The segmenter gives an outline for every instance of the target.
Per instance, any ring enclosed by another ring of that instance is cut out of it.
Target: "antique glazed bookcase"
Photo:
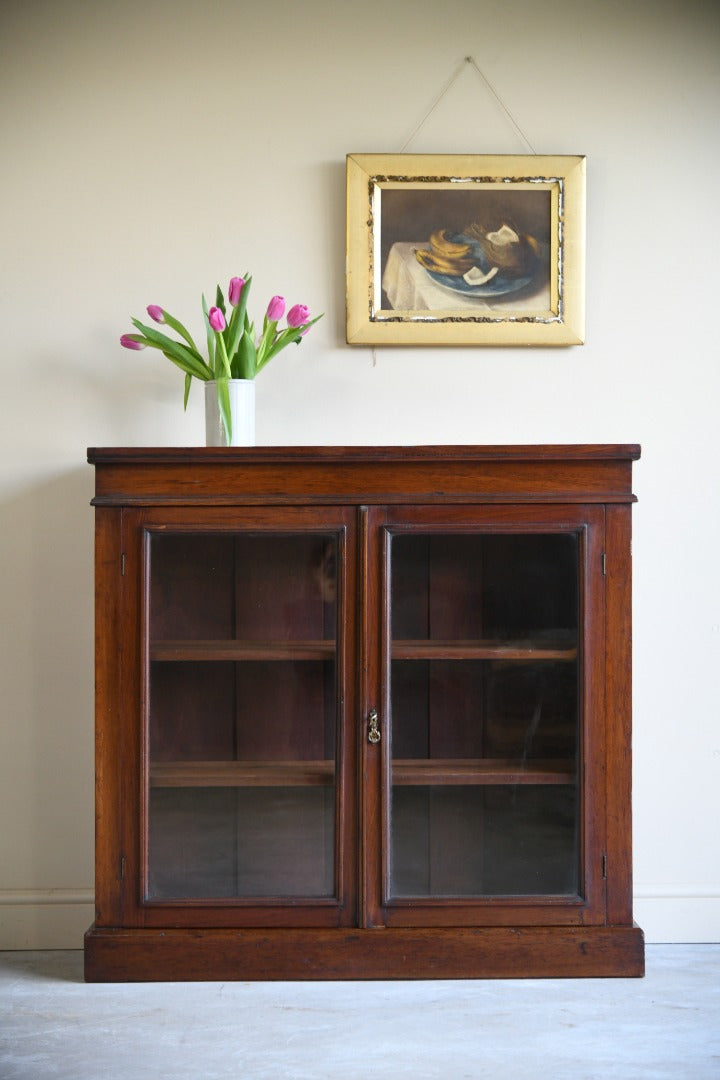
[[[90,449],[96,473],[96,917],[84,944],[88,980],[414,978],[643,975],[643,936],[631,917],[631,469],[640,452],[635,445]]]

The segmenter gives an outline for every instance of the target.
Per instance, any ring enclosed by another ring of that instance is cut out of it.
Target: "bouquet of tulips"
[[[297,303],[287,312],[285,329],[278,330],[278,324],[285,314],[285,299],[276,295],[269,302],[261,330],[257,333],[248,315],[247,304],[252,279],[251,275],[231,278],[227,293],[227,307],[221,288],[217,285],[215,305],[208,308],[204,294],[202,300],[207,343],[207,360],[202,354],[185,326],[160,306],[151,303],[146,312],[155,323],[167,325],[179,335],[181,342],[133,317],[132,321],[138,332],[122,335],[120,342],[125,348],[137,350],[149,347],[157,349],[185,373],[184,405],[186,409],[193,378],[216,382],[220,412],[229,442],[232,434],[228,379],[253,379],[274,356],[290,343],[298,344],[321,315],[311,319],[308,307]]]

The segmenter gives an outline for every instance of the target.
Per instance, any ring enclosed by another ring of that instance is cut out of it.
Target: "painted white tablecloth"
[[[549,284],[541,279],[537,286],[529,286],[515,293],[487,298],[466,295],[441,286],[431,279],[427,272],[418,262],[414,254],[416,248],[427,248],[427,243],[423,241],[411,242],[398,242],[392,245],[382,279],[382,286],[394,310],[413,311],[436,310],[465,311],[476,314],[482,311],[536,311],[549,309],[550,301]]]

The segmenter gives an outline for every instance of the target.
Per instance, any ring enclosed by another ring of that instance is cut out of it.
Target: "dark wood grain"
[[[571,661],[577,659],[577,650],[575,646],[563,646],[562,644],[536,643],[525,641],[512,642],[439,640],[435,639],[429,641],[392,641],[392,659],[440,659],[455,660],[478,659],[511,660],[564,660]]]
[[[350,461],[376,464],[387,461],[406,463],[443,460],[452,463],[468,461],[567,461],[638,460],[641,448],[636,444],[516,444],[505,445],[313,446],[263,446],[242,448],[188,447],[144,447],[87,448],[88,461],[93,464],[125,463],[144,464],[149,460],[185,464],[216,462],[260,463],[291,460],[299,462],[318,459],[327,464]]]
[[[606,553],[607,576],[606,597],[607,608],[606,633],[607,829],[607,890],[608,920],[610,924],[622,925],[632,919],[632,854],[629,839],[632,834],[632,787],[631,752],[632,688],[631,665],[632,641],[632,612],[631,525],[630,515],[624,507],[608,507]]]
[[[150,647],[150,659],[160,661],[205,660],[230,661],[257,660],[322,660],[335,654],[335,643],[331,641],[311,641],[303,642],[281,641],[254,642],[230,639],[193,641],[185,640],[165,640],[153,642]]]
[[[128,838],[118,834],[127,818],[124,805],[124,787],[121,767],[123,726],[120,715],[125,688],[122,681],[121,654],[117,646],[117,639],[111,628],[122,629],[122,555],[121,510],[98,508],[95,519],[95,774],[96,791],[95,806],[95,895],[96,919],[99,925],[123,925],[123,890],[121,886],[121,861]]]
[[[335,777],[335,760],[249,761],[220,761],[158,762],[150,767],[150,786],[155,787],[271,787],[284,786],[295,787],[333,784]]]
[[[85,941],[85,976],[88,981],[229,980],[426,979],[487,978],[636,977],[644,975],[644,947],[642,931],[634,927],[613,928],[547,927],[493,928],[447,930],[394,930],[282,931],[252,930],[198,931],[186,929],[136,932],[90,929]]]
[[[212,505],[277,501],[288,503],[406,503],[409,498],[425,502],[550,501],[598,502],[630,500],[631,462],[640,455],[638,446],[594,446],[416,447],[357,447],[190,449],[95,448],[88,451],[88,460],[97,466],[96,504],[183,504]]]
[[[525,762],[508,759],[441,759],[434,757],[430,759],[413,760],[393,759],[391,780],[394,785],[506,785],[569,784],[575,782],[575,772],[569,769],[567,761],[548,761],[536,760]]]

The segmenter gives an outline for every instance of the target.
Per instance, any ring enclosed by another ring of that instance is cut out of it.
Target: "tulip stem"
[[[231,378],[231,370],[226,347],[222,332],[220,331],[216,331],[216,339],[223,365],[225,378]],[[219,377],[219,373],[216,370],[216,377]]]

